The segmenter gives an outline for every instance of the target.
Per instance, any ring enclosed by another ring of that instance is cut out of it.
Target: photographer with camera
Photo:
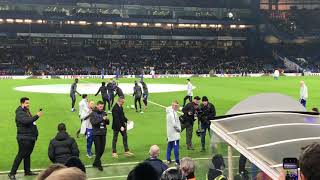
[[[198,109],[199,105],[200,98],[199,96],[195,96],[193,102],[188,103],[182,110],[183,114],[179,119],[180,119],[181,125],[181,133],[185,128],[186,130],[186,139],[187,149],[190,150],[194,150],[192,144],[193,126],[196,119]]]
[[[212,103],[211,104],[206,96],[203,96],[202,98],[202,102],[199,108],[198,117],[201,124],[201,143],[202,147],[201,152],[205,151],[205,141],[206,133],[207,129],[210,137],[211,137],[210,127],[211,123],[210,120],[211,120],[216,116],[216,112],[215,107]]]
[[[101,158],[104,152],[106,143],[107,125],[109,125],[109,120],[106,113],[103,109],[104,109],[104,104],[102,101],[98,101],[96,106],[95,108],[89,116],[91,124],[92,124],[93,132],[93,136],[95,148],[95,152],[96,156],[94,161],[93,166],[94,167],[98,168],[98,170],[103,171],[103,168],[101,164]]]

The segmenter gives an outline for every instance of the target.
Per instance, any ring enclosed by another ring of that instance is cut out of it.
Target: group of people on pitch
[[[190,79],[188,79],[187,90],[188,94],[184,99],[184,104],[182,108],[182,115],[180,116],[178,115],[179,105],[178,101],[173,101],[171,106],[166,108],[167,130],[167,138],[168,142],[167,153],[167,161],[171,164],[171,153],[172,149],[174,150],[175,160],[176,164],[179,164],[179,146],[180,142],[181,132],[186,129],[186,144],[188,150],[194,150],[192,143],[193,129],[195,121],[198,120],[198,126],[197,135],[201,136],[201,152],[205,151],[205,140],[207,130],[211,137],[210,131],[210,127],[211,121],[216,116],[216,112],[215,107],[211,102],[210,104],[208,97],[204,96],[203,95],[202,100],[199,96],[195,96],[192,100],[193,94],[192,90],[193,88]],[[186,104],[186,100],[189,100],[190,102]],[[203,102],[200,104],[200,100]]]
[[[79,103],[80,107],[80,117],[82,121],[81,132],[87,136],[87,155],[91,158],[94,154],[90,151],[93,143],[95,146],[95,158],[93,166],[101,171],[103,170],[101,162],[101,158],[104,152],[106,143],[107,126],[111,123],[104,109],[104,103],[99,100],[96,104],[91,101],[89,102],[86,94],[82,94],[82,101]],[[36,141],[38,138],[38,131],[36,123],[43,114],[42,109],[33,116],[29,111],[30,102],[29,98],[25,97],[20,99],[20,105],[16,110],[17,141],[18,141],[19,148],[11,170],[9,174],[9,179],[14,180],[16,179],[15,175],[22,160],[24,161],[24,171],[26,176],[35,175],[30,168],[30,157],[33,151]],[[54,163],[58,163],[65,164],[69,158],[75,157],[79,157],[79,150],[76,141],[67,133],[66,124],[62,123],[58,125],[58,133],[50,142],[48,152],[49,159]],[[112,158],[118,158],[116,147],[119,132],[122,136],[125,151],[124,156],[133,156],[134,154],[129,151],[127,140],[127,126],[128,120],[124,114],[123,107],[125,100],[121,95],[112,109],[112,115],[113,119],[112,126],[113,131],[112,154]]]

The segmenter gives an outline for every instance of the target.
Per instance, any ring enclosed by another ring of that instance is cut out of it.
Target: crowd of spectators
[[[98,26],[93,24],[84,26],[82,25],[58,24],[30,24],[32,25],[24,24],[2,24],[0,27],[0,32],[5,33],[14,33],[12,32],[21,33],[52,33],[75,34],[87,34],[120,35],[153,35],[160,36],[158,35],[167,36],[222,36],[245,37],[249,34],[247,29],[214,28],[174,28],[152,27],[139,27],[117,26],[111,26],[113,25],[105,26]]]
[[[283,56],[296,63],[297,64],[306,71],[316,72],[320,72],[320,53],[319,49],[320,45],[319,43],[305,43],[303,44],[284,44],[276,45],[275,44],[274,49]]]
[[[127,180],[196,180],[196,167],[197,165],[193,159],[188,157],[182,158],[180,165],[169,167],[158,158],[160,150],[157,145],[153,145],[150,149],[150,158],[136,165],[128,174]],[[51,165],[45,170],[40,173],[37,178],[39,180],[49,179],[62,180],[70,180],[72,179],[85,180],[86,178],[85,170],[83,165],[79,158],[75,157],[71,157],[72,165],[54,164]],[[300,170],[298,174],[299,179],[306,180],[316,179],[320,178],[319,170],[320,164],[319,154],[320,150],[320,146],[318,143],[314,143],[303,148],[299,160],[299,164]],[[222,155],[217,154],[213,157],[208,170],[207,177],[208,180],[226,180],[227,178],[223,170],[226,168]],[[255,179],[272,179],[263,172],[260,172]],[[287,179],[288,173],[282,170],[279,177],[279,180],[283,180]],[[238,175],[237,174],[234,179],[246,179]],[[153,156],[155,152],[157,155]],[[152,161],[149,159],[155,159]]]
[[[241,46],[231,47],[225,49],[219,48],[196,48],[192,47],[162,48],[156,49],[132,47],[99,47],[51,47],[18,48],[1,49],[0,57],[1,60],[0,69],[0,75],[25,75],[29,74],[38,75],[100,75],[102,71],[106,74],[111,75],[117,74],[122,75],[132,75],[149,74],[151,69],[155,69],[156,74],[216,74],[255,73],[264,73],[273,71],[273,69],[280,66],[277,62],[270,57],[250,57],[246,48]]]

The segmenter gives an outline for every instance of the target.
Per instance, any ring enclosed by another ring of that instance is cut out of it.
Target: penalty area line
[[[168,107],[165,106],[152,101],[148,100],[148,102],[154,105],[164,108],[164,109]],[[180,114],[184,114],[180,111],[176,111]]]

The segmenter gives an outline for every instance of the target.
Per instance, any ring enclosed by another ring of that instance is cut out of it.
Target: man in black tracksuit
[[[33,151],[34,146],[38,136],[38,130],[35,122],[37,121],[42,114],[41,109],[40,110],[35,116],[32,116],[29,109],[29,98],[24,97],[20,99],[21,106],[19,106],[16,110],[16,118],[15,118],[17,130],[17,136],[18,146],[19,148],[18,153],[15,158],[12,168],[9,174],[8,175],[10,180],[16,180],[15,175],[17,171],[22,160],[24,160],[24,172],[26,176],[35,175],[37,175],[35,173],[31,172],[30,165],[30,161],[31,161],[30,157]]]
[[[125,101],[125,99],[121,97],[120,96],[117,102],[114,106],[112,110],[113,121],[112,125],[113,133],[112,151],[113,151],[112,157],[114,158],[118,158],[117,149],[116,151],[116,146],[118,138],[118,134],[121,133],[123,139],[123,143],[125,151],[125,155],[128,156],[132,156],[133,154],[129,151],[127,139],[127,125],[128,119],[125,117],[123,109],[123,105]]]
[[[102,83],[102,84],[98,91],[95,95],[96,96],[101,92],[102,99],[104,104],[105,105],[106,105],[107,101],[109,105],[108,92],[107,87],[104,85],[107,83],[103,82]],[[104,105],[104,109],[103,108],[104,112],[106,107]],[[110,111],[110,108],[109,109]]]
[[[96,156],[94,161],[93,166],[94,167],[98,168],[98,170],[103,171],[103,169],[101,163],[101,158],[103,154],[105,149],[106,141],[107,125],[109,125],[109,121],[107,117],[107,115],[103,110],[104,106],[104,102],[99,101],[96,106],[92,113],[89,115],[90,121],[92,125],[93,131],[93,136],[95,148],[95,152]]]
[[[115,96],[118,95],[120,97],[125,98],[125,96],[121,88],[117,85],[116,87],[115,85],[115,89],[116,93]]]
[[[65,164],[68,159],[74,156],[79,157],[79,150],[76,142],[74,138],[70,137],[68,133],[66,131],[66,127],[64,123],[62,123],[58,125],[58,132],[55,138],[53,138],[50,142],[48,150],[48,155],[51,162],[56,163]]]
[[[143,90],[143,102],[145,106],[145,111],[147,109],[148,103],[148,98],[149,94],[147,85],[146,84],[142,79],[140,82],[142,86]]]
[[[188,103],[186,106],[184,106],[182,110],[183,114],[180,119],[181,121],[181,133],[185,128],[186,130],[186,139],[187,149],[190,150],[194,150],[192,143],[193,127],[199,104],[200,97],[196,96],[193,101],[193,102]]]
[[[141,88],[135,80],[135,85],[133,89],[134,92],[133,93],[135,106],[136,112],[138,112],[137,103],[139,103],[140,111],[142,114],[141,106],[141,102],[142,90]]]
[[[211,135],[210,129],[211,121],[209,120],[214,120],[212,119],[216,116],[216,112],[215,107],[212,103],[211,104],[206,96],[205,96],[203,96],[202,100],[202,104],[200,105],[199,112],[199,119],[201,123],[201,130],[202,128],[201,138],[202,150],[200,151],[205,151],[205,143],[206,131],[208,131],[210,137]]]
[[[109,112],[107,113],[110,113],[110,111],[113,105],[114,101],[114,96],[115,98],[114,92],[115,82],[111,80],[107,85],[107,91],[109,100],[108,103],[108,110]]]

